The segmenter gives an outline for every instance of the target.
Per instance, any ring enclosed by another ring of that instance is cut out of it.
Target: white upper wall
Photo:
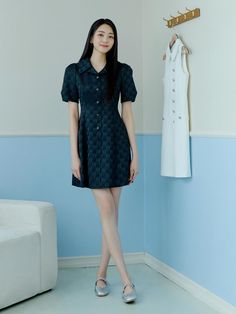
[[[143,133],[157,133],[161,132],[161,122],[163,103],[163,93],[162,78],[164,71],[164,64],[162,57],[171,38],[173,33],[177,32],[190,49],[192,54],[188,56],[188,66],[190,74],[189,99],[191,131],[191,135],[236,136],[236,94],[235,81],[236,61],[235,52],[236,48],[235,33],[235,18],[236,2],[233,0],[218,2],[211,0],[202,1],[166,0],[164,1],[158,0],[143,1],[143,106],[144,110],[143,125]],[[190,10],[199,7],[201,11],[200,17],[169,29],[165,24],[163,17],[168,18],[178,15],[177,11],[184,12],[186,4]]]
[[[1,96],[0,111],[0,135],[51,135],[69,134],[68,105],[61,100],[60,93],[64,69],[69,63],[79,61],[90,26],[97,18],[106,17],[114,21],[118,31],[118,42],[119,60],[132,66],[138,93],[133,109],[135,117],[135,128],[138,133],[161,133],[163,103],[163,92],[162,79],[164,68],[162,57],[173,33],[177,32],[192,52],[188,57],[188,66],[190,74],[189,100],[191,135],[236,136],[236,102],[235,71],[236,67],[234,29],[236,2],[232,0],[216,3],[212,0],[201,1],[165,0],[114,1],[106,0],[97,1],[87,0],[35,1],[27,0],[2,0],[0,6],[0,36],[1,40],[0,59],[0,92]],[[165,25],[163,18],[172,15],[178,15],[177,11],[184,11],[187,4],[190,9],[201,7],[201,17],[169,29]]]
[[[57,135],[69,133],[69,121],[67,104],[61,100],[60,92],[65,68],[69,63],[77,62],[81,56],[90,27],[94,21],[100,18],[109,18],[115,23],[118,33],[118,57],[119,61],[127,63],[133,68],[138,94],[133,107],[137,131],[141,133],[142,127],[142,69],[141,64],[142,40],[141,36],[142,24],[141,0],[119,1],[102,0],[98,1],[86,0],[49,0],[36,1],[28,0],[1,0],[0,9],[0,36],[1,40],[0,59],[0,92],[1,96],[0,111],[0,135]]]

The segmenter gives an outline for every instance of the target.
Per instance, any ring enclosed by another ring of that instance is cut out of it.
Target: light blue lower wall
[[[157,135],[137,135],[140,164],[140,172],[135,183],[131,186],[123,187],[120,204],[119,229],[124,252],[141,252],[146,251],[232,304],[236,305],[236,184],[236,139],[210,138],[192,137],[191,148],[193,178],[183,179],[160,177],[160,153],[161,137]],[[90,190],[86,188],[79,188],[71,186],[70,155],[69,137],[32,137],[0,137],[0,198],[36,200],[48,201],[53,203],[57,210],[58,240],[58,253],[59,257],[70,256],[78,256],[99,255],[101,250],[101,229],[99,214],[95,201]]]
[[[144,208],[145,212],[145,250],[149,253],[227,301],[236,306],[236,179],[236,139],[216,138],[205,138],[195,137],[191,138],[192,174],[192,178],[173,178],[160,176],[160,159],[161,137],[156,135],[144,136],[145,190]]]
[[[70,148],[68,136],[55,137],[31,136],[29,137],[0,137],[0,198],[34,200],[47,201],[51,202],[55,205],[57,212],[58,246],[58,253],[59,257],[71,256],[80,256],[99,255],[101,252],[101,238],[102,232],[99,212],[93,195],[91,190],[87,188],[80,188],[71,186]],[[119,229],[123,251],[126,252],[144,252],[144,228],[143,219],[144,215],[143,200],[143,174],[141,173],[132,185],[122,187],[119,210]],[[143,168],[142,151],[142,138],[138,137],[137,142],[140,153],[140,167]]]

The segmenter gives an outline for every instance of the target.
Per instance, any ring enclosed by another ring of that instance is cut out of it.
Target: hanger
[[[169,43],[169,48],[171,49],[175,43],[176,41],[179,37],[180,36],[176,33],[174,33],[172,37],[170,42]],[[185,54],[190,54],[190,52],[188,48],[184,46],[182,48],[182,53]],[[166,58],[166,52],[163,56],[163,60],[167,59]]]
[[[172,38],[169,44],[170,50],[174,44],[179,37],[178,34],[174,33],[176,34],[173,34]]]

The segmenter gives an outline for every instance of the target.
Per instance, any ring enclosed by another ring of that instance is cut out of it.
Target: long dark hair
[[[106,66],[108,73],[108,91],[107,98],[106,98],[108,101],[112,99],[114,92],[115,84],[118,71],[118,65],[117,56],[118,44],[117,31],[116,27],[113,22],[109,19],[105,18],[105,19],[102,18],[97,20],[91,25],[87,38],[83,53],[79,61],[82,59],[89,57],[90,58],[92,54],[93,50],[93,45],[94,44],[90,43],[91,38],[100,25],[105,24],[109,25],[112,29],[114,34],[114,43],[111,49],[107,52],[106,57]]]

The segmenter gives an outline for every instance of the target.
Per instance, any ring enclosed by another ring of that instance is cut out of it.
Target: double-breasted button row
[[[172,92],[175,93],[174,83],[175,81],[175,77],[172,77],[173,86],[172,87]],[[172,99],[172,103],[175,104],[175,99]],[[174,114],[175,114],[175,110],[173,107],[172,112]],[[172,68],[172,72],[175,72],[175,68]],[[172,123],[175,123],[175,120],[172,120]]]
[[[178,119],[182,119],[182,117],[180,116],[178,116]],[[162,117],[162,120],[164,120],[164,117]],[[171,121],[174,123],[175,121],[176,120]]]
[[[180,116],[178,116],[178,119],[182,119],[182,117]],[[171,121],[174,123],[175,123],[175,120]]]

